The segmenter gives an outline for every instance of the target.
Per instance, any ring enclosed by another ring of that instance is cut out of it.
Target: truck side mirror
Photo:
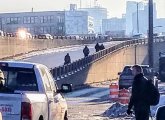
[[[62,84],[61,87],[61,92],[67,93],[68,92],[72,92],[72,84]]]
[[[156,120],[164,120],[165,118],[165,106],[161,106],[163,107],[159,107],[156,114]]]

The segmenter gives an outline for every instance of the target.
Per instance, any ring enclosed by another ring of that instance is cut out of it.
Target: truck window
[[[38,89],[36,77],[33,69],[21,68],[7,67],[4,67],[0,68],[4,74],[4,78],[5,84],[6,87],[12,90],[28,91],[38,91]]]
[[[126,66],[123,70],[122,74],[125,75],[132,75],[132,71],[130,66]]]
[[[40,68],[41,70],[41,72],[43,80],[44,86],[46,91],[52,91],[50,84],[49,79],[46,72],[44,68]]]
[[[152,73],[150,68],[148,67],[142,67],[144,75],[150,75]]]

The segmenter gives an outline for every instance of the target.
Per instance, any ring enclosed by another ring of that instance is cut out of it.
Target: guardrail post
[[[61,68],[60,65],[57,69],[57,80],[61,78]]]
[[[57,78],[57,70],[56,66],[53,70],[53,76],[56,80]]]
[[[64,68],[65,70],[64,66],[62,66],[60,67],[61,73],[61,78],[65,77],[64,76]]]
[[[64,67],[64,77],[67,77],[68,72],[68,68],[69,64],[65,65],[64,65],[63,69]]]

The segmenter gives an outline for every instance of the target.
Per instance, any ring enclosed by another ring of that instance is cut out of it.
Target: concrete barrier
[[[138,44],[136,45],[126,46],[126,47],[116,50],[113,52],[94,61],[88,65],[83,69],[73,74],[69,75],[68,75],[65,77],[60,78],[57,82],[59,87],[64,83],[72,84],[74,88],[78,88],[84,85],[88,85],[94,83],[106,81],[108,80],[112,81],[113,80],[118,80],[118,72],[121,72],[123,69],[125,65],[131,65],[135,64],[135,57],[136,59],[136,64],[148,64],[148,45],[146,44]],[[158,67],[159,52],[161,52],[165,51],[165,42],[161,41],[163,42],[156,42],[154,45],[154,67],[157,71]],[[114,49],[115,47],[110,48],[110,49]],[[136,58],[135,55],[135,49],[136,51]],[[97,55],[94,56],[97,57]]]
[[[28,39],[24,40],[12,37],[0,37],[0,59],[12,59],[13,56],[21,55],[29,52],[41,50],[53,48],[64,46],[74,45],[87,44],[95,42],[96,41],[90,40],[82,40],[66,39],[55,39],[51,40],[49,39]]]

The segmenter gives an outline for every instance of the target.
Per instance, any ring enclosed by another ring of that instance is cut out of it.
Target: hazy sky
[[[80,0],[4,0],[0,0],[0,11],[1,13],[6,12],[24,12],[31,11],[32,7],[34,8],[34,11],[38,11],[53,10],[61,10],[68,9],[70,3],[80,3]],[[122,13],[125,13],[126,1],[128,0],[97,0],[101,5],[102,6],[107,8],[109,12],[109,16],[112,17],[121,17]],[[154,0],[157,4],[158,17],[165,17],[165,0]],[[82,1],[82,5],[83,7],[92,6],[93,4],[92,0],[81,0]],[[141,0],[137,0],[138,1],[143,1]],[[129,1],[133,1],[133,0],[129,0]],[[79,5],[78,6],[79,8]]]

